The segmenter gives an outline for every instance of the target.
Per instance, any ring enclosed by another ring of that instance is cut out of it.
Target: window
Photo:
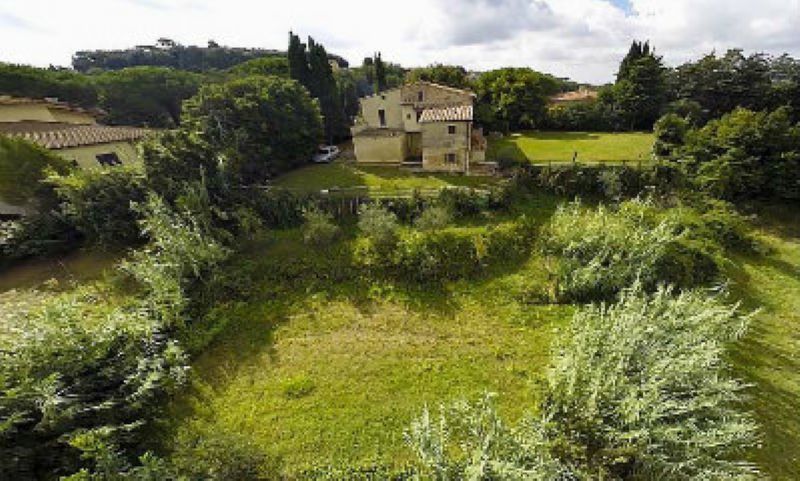
[[[386,119],[385,110],[383,109],[379,109],[378,112],[379,119],[379,123],[380,127],[386,127]]]
[[[448,125],[448,134],[452,135],[456,134],[456,126],[454,125]]]
[[[406,118],[408,120],[412,119],[411,118],[411,114],[409,113],[407,113]]]
[[[446,153],[445,156],[445,162],[449,164],[454,164],[457,162],[457,158],[455,153]]]
[[[113,152],[108,153],[104,153],[96,155],[96,158],[99,164],[105,166],[110,166],[119,165],[122,163],[117,154]]]
[[[424,93],[423,91],[419,91],[418,94],[418,102],[423,102],[424,100]]]

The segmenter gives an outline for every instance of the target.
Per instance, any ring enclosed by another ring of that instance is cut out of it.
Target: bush
[[[800,200],[800,125],[792,123],[787,108],[782,108],[772,112],[755,112],[744,109],[738,109],[718,120],[711,121],[704,128],[688,131],[682,151],[692,160],[691,168],[696,184],[704,191],[716,197],[728,200],[737,200],[770,197],[793,200]]]
[[[460,218],[475,216],[488,207],[488,198],[486,194],[477,190],[468,188],[448,188],[441,191],[437,199],[437,204],[449,210],[455,217]]]
[[[132,203],[139,203],[145,200],[147,190],[144,175],[139,165],[127,165],[111,169],[79,170],[67,176],[52,176],[47,180],[54,185],[59,196],[63,203],[63,209],[71,223],[91,242],[109,245],[129,245],[142,240],[138,224],[140,217],[132,207]]]
[[[425,231],[439,230],[445,228],[451,221],[452,216],[450,212],[447,208],[439,206],[431,206],[424,210],[420,216],[414,222],[416,228]]]
[[[64,215],[56,211],[50,211],[11,221],[0,221],[0,267],[13,261],[35,256],[42,256],[66,252],[78,245],[80,241],[80,235]]]
[[[56,199],[51,186],[44,182],[49,173],[66,174],[72,170],[71,164],[65,159],[43,147],[23,139],[6,137],[0,134],[0,199],[10,204],[20,206],[31,206],[41,210],[48,210],[56,205]]]
[[[749,319],[735,315],[735,310],[703,292],[693,291],[674,296],[670,289],[662,288],[650,297],[636,287],[622,293],[617,303],[610,306],[592,306],[579,311],[574,317],[565,338],[554,350],[556,359],[548,375],[548,390],[541,410],[550,427],[564,443],[557,448],[557,457],[600,479],[737,479],[756,475],[755,467],[740,459],[756,443],[756,428],[751,418],[738,412],[744,385],[725,376],[725,346],[742,335]]]
[[[384,252],[388,252],[394,249],[399,237],[399,225],[397,220],[397,216],[389,211],[384,207],[377,204],[365,204],[360,207],[359,212],[358,228],[371,242],[374,247],[379,251]]]
[[[476,275],[491,264],[500,264],[517,261],[530,253],[533,243],[532,226],[525,222],[519,224],[501,225],[488,230],[451,228],[433,231],[413,231],[400,236],[395,248],[390,250],[378,248],[370,242],[357,245],[355,256],[356,262],[367,267],[376,268],[405,281],[426,282],[461,279]]]
[[[672,211],[665,215],[650,202],[637,200],[622,203],[617,211],[601,206],[594,210],[585,209],[577,202],[559,208],[547,228],[544,243],[545,252],[560,258],[557,276],[559,284],[556,290],[561,299],[569,301],[589,301],[611,298],[638,279],[646,289],[653,290],[661,283],[672,283],[680,287],[689,287],[709,282],[718,274],[721,260],[721,248],[711,239],[690,236],[693,231],[683,228]]]
[[[752,464],[744,460],[757,443],[757,428],[751,416],[737,410],[742,405],[744,384],[726,375],[725,346],[743,336],[748,319],[705,292],[692,291],[677,295],[669,288],[661,288],[652,295],[644,294],[638,285],[622,293],[615,304],[586,306],[576,312],[562,341],[554,346],[544,396],[533,410],[537,417],[528,417],[515,426],[508,426],[499,418],[490,395],[475,404],[459,403],[432,420],[427,408],[405,434],[406,441],[416,454],[422,473],[432,479],[564,480],[601,479],[756,479],[759,473]]]
[[[319,247],[330,245],[340,233],[339,227],[333,223],[331,216],[315,209],[308,209],[304,214],[305,222],[303,229],[303,238],[305,243],[312,246]]]

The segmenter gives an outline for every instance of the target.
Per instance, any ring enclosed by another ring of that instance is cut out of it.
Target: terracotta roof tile
[[[84,125],[54,124],[48,129],[41,126],[35,129],[23,130],[8,130],[4,134],[13,137],[22,138],[38,144],[46,148],[54,150],[117,142],[124,142],[137,141],[151,134],[152,130],[130,127],[113,127],[98,125]],[[0,124],[0,133],[4,133],[4,128]]]
[[[420,117],[420,123],[435,122],[460,121],[473,121],[473,109],[472,105],[456,105],[440,108],[431,108],[423,110],[423,111]]]

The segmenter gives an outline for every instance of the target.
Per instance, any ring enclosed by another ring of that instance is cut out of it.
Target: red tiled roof
[[[473,109],[472,105],[458,105],[454,106],[451,106],[439,108],[424,109],[420,117],[420,123],[435,122],[462,121],[473,121]]]
[[[153,132],[147,129],[130,127],[113,127],[98,125],[55,124],[41,123],[35,126],[31,125],[24,129],[13,122],[6,125],[0,124],[0,133],[13,137],[22,138],[38,144],[49,149],[62,149],[117,142],[129,142],[139,140]]]

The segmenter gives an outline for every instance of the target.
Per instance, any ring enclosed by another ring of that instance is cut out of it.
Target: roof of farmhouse
[[[152,130],[130,127],[113,127],[98,125],[80,125],[59,123],[37,122],[20,122],[16,123],[0,124],[0,133],[13,137],[22,138],[52,150],[120,142],[130,142],[139,140],[151,134]]]
[[[420,119],[420,123],[459,121],[473,121],[473,109],[472,105],[455,105],[453,106],[438,108],[431,108],[423,110]]]

